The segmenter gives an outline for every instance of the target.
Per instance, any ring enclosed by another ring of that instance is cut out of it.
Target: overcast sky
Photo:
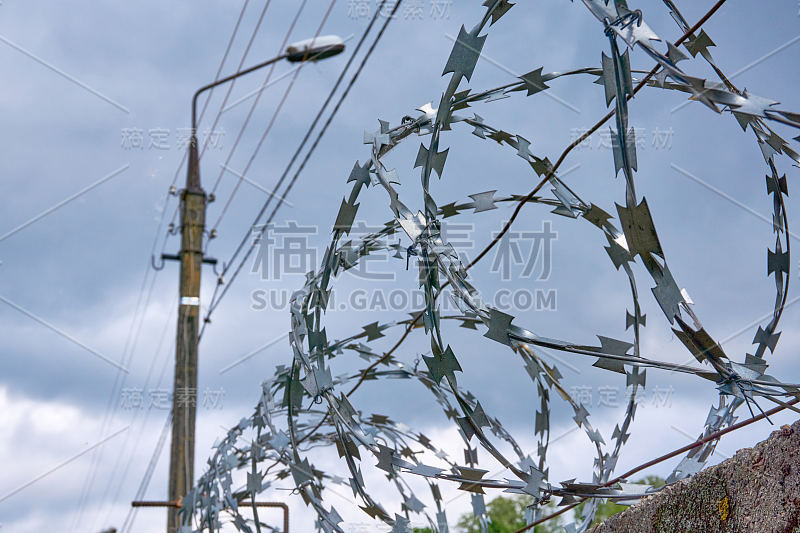
[[[172,386],[178,270],[173,262],[157,273],[150,268],[151,251],[177,253],[180,239],[165,235],[178,201],[167,194],[184,154],[192,92],[214,79],[243,4],[240,0],[189,2],[75,2],[3,0],[0,4],[0,66],[2,70],[0,186],[0,318],[3,328],[0,370],[0,522],[4,531],[95,531],[122,524],[149,463],[168,411],[147,405]],[[680,93],[646,88],[630,104],[630,122],[639,136],[637,187],[647,199],[672,272],[694,301],[696,313],[732,359],[743,361],[757,327],[773,309],[774,281],[766,276],[766,249],[774,246],[764,160],[751,132],[744,133],[729,112],[719,116]],[[353,163],[369,156],[362,137],[383,119],[394,125],[428,102],[437,104],[446,82],[440,75],[461,24],[472,27],[484,11],[480,1],[405,0],[421,12],[401,8],[275,220],[281,229],[299,227],[307,245],[302,271],[319,266]],[[207,227],[217,227],[207,255],[227,262],[285,167],[347,59],[349,52],[314,65],[277,65],[234,152],[230,154],[254,100],[269,70],[238,80],[215,127],[211,128],[228,90],[216,90],[198,132],[211,138],[200,165],[203,185],[217,197],[209,206]],[[523,261],[508,264],[511,279],[502,279],[504,259],[490,254],[472,275],[485,297],[520,287],[556,299],[554,308],[515,308],[515,323],[547,336],[596,345],[596,334],[626,339],[625,311],[632,308],[626,279],[610,262],[593,227],[529,205],[514,227],[522,233],[553,229],[549,276],[543,276],[540,255],[529,278],[530,243],[520,242]],[[252,411],[261,381],[292,359],[284,335],[289,327],[287,308],[263,309],[264,294],[283,300],[304,283],[303,273],[266,274],[251,259],[217,310],[201,342],[196,473],[201,471],[215,438]],[[499,86],[541,66],[545,72],[597,66],[608,45],[601,26],[580,2],[545,0],[519,3],[492,28],[470,85],[478,90]],[[705,26],[717,64],[741,87],[799,111],[800,7],[795,0],[729,2]],[[548,92],[474,106],[486,122],[531,140],[531,152],[554,161],[573,139],[607,112],[602,86],[587,76],[555,80]],[[536,395],[514,355],[474,332],[448,326],[449,341],[465,368],[458,382],[481,395],[482,402],[533,454]],[[650,370],[646,399],[660,390],[669,400],[640,409],[617,471],[690,442],[718,397],[711,382]],[[499,196],[528,193],[537,179],[511,149],[474,137],[464,125],[442,137],[450,152],[442,180],[431,187],[440,206],[491,189]],[[370,322],[405,318],[416,306],[393,310],[351,298],[417,287],[416,272],[393,258],[373,267],[394,277],[379,282],[348,274],[333,284],[339,301],[354,305],[326,317],[328,338],[344,338]],[[371,384],[353,398],[358,408],[388,415],[426,433],[458,458],[462,445],[433,400],[412,383]],[[250,0],[222,71],[228,73],[278,54],[300,2],[272,1],[243,59],[266,2]],[[564,181],[584,199],[612,213],[624,200],[624,180],[615,178],[611,147],[600,133],[564,161]],[[573,427],[567,407],[553,402],[553,437],[564,435],[551,448],[551,480],[591,478],[591,446]],[[562,354],[558,363],[568,388],[588,387],[594,420],[606,439],[622,415],[622,405],[598,405],[600,387],[625,388],[621,377]],[[648,319],[641,352],[655,359],[685,362],[687,355],[648,290],[652,284],[639,264],[641,302]],[[786,307],[779,348],[769,356],[770,373],[790,383],[799,381],[797,307]],[[346,37],[351,52],[377,2],[336,1],[321,31]],[[492,212],[450,218],[451,230],[465,234],[467,258],[487,243],[512,212],[507,204]],[[412,138],[387,159],[399,170],[401,197],[414,209],[422,206],[418,175],[413,168],[419,139]],[[385,193],[373,187],[361,194],[358,219],[377,227],[392,218]],[[660,1],[632,3],[660,36],[673,41],[682,34]],[[774,427],[763,421],[721,440],[715,462],[766,437]],[[309,0],[288,40],[313,36],[330,4],[326,0]],[[168,451],[159,456],[145,499],[166,499]],[[163,529],[163,510],[140,510],[134,531]],[[335,494],[331,498],[353,531],[368,518]],[[310,530],[312,518],[301,502],[291,500],[294,530]],[[793,221],[795,168],[778,156],[777,168],[789,178],[788,217]],[[412,363],[425,349],[425,337],[419,332],[397,357]],[[712,3],[707,0],[679,5],[690,24],[699,19]],[[206,308],[216,280],[210,266],[203,271],[202,305]],[[680,64],[692,75],[712,78],[710,67],[699,59]],[[447,508],[452,523],[470,504],[462,496]],[[634,49],[631,67],[649,71],[652,61]],[[273,345],[227,371],[231,364],[273,340]],[[400,334],[395,330],[374,347],[387,350]],[[323,453],[315,465],[345,471]],[[668,475],[677,459],[646,472]],[[287,493],[274,490],[263,499],[287,501]],[[240,174],[249,166],[245,179],[225,210]],[[145,397],[142,409],[129,402],[136,390]],[[782,413],[772,420],[779,425],[795,418]],[[258,152],[253,154],[274,115],[274,122]],[[777,128],[787,140],[798,132]]]

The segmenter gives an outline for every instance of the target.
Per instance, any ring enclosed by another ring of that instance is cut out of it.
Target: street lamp
[[[172,413],[172,432],[168,494],[169,501],[179,501],[193,485],[194,443],[196,416],[198,337],[200,314],[200,295],[201,267],[203,263],[203,243],[207,198],[200,181],[198,147],[196,132],[197,123],[196,110],[199,95],[210,89],[284,59],[293,62],[318,61],[341,53],[345,47],[343,40],[336,36],[320,36],[292,44],[286,49],[285,53],[204,86],[195,92],[192,101],[191,128],[186,186],[181,195],[181,250],[178,257],[172,257],[180,260],[180,284]],[[178,527],[178,509],[171,507],[168,512],[167,533],[174,533]]]
[[[321,36],[296,42],[288,46],[284,54],[273,58],[221,79],[200,88],[194,95],[192,103],[192,133],[196,132],[196,106],[199,95],[210,89],[284,59],[293,62],[317,61],[337,55],[346,49],[344,42],[340,37],[333,35]]]

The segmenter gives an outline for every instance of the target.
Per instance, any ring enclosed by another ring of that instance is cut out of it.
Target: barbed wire
[[[542,505],[558,495],[565,512],[586,500],[580,524],[567,524],[567,532],[585,531],[592,522],[599,499],[630,500],[652,493],[649,486],[626,483],[626,478],[644,468],[687,452],[666,482],[671,484],[703,469],[721,436],[794,405],[800,397],[799,387],[766,374],[765,350],[775,351],[779,336],[777,329],[788,294],[789,230],[784,200],[787,179],[779,176],[774,157],[780,153],[800,164],[800,156],[767,124],[772,121],[800,129],[800,115],[774,107],[778,103],[737,89],[714,63],[708,48],[712,40],[698,28],[725,2],[721,0],[691,29],[672,1],[664,1],[684,35],[663,53],[654,46],[662,40],[648,27],[640,10],[630,10],[625,2],[583,1],[608,37],[610,55],[603,54],[602,67],[546,74],[540,68],[520,77],[520,81],[473,94],[471,88],[459,91],[462,80],[470,82],[487,35],[479,34],[514,7],[506,0],[486,0],[486,13],[470,32],[462,27],[443,73],[451,76],[438,108],[422,105],[419,117],[405,117],[397,127],[381,120],[380,130],[364,134],[371,153],[367,163],[356,163],[348,179],[354,186],[342,203],[320,269],[308,274],[306,284],[290,299],[292,365],[280,367],[263,385],[257,408],[218,441],[206,472],[182,502],[183,531],[219,531],[223,511],[240,531],[262,530],[260,522],[245,519],[238,509],[277,480],[287,480],[317,516],[316,528],[328,532],[342,532],[342,518],[333,506],[328,509],[323,495],[327,485],[349,485],[365,513],[391,526],[393,533],[408,531],[411,513],[421,515],[435,532],[449,531],[439,485],[449,482],[472,494],[473,512],[485,532],[488,524],[483,491],[491,488],[530,496],[534,503],[526,510],[527,529],[556,515],[542,518]],[[775,276],[776,302],[768,323],[759,327],[753,342],[758,347],[740,363],[734,362],[706,330],[669,269],[646,199],[637,197],[635,182],[637,167],[635,133],[628,126],[628,100],[645,86],[686,93],[716,112],[728,109],[743,128],[752,130],[769,169],[766,188],[773,201],[775,248],[768,253],[768,276]],[[552,207],[555,214],[591,223],[605,238],[607,252],[616,269],[624,272],[630,285],[633,313],[626,312],[626,324],[634,336],[629,342],[599,335],[600,346],[587,346],[564,339],[545,337],[512,323],[515,317],[488,305],[466,274],[503,236],[497,237],[467,266],[441,232],[441,218],[493,210],[502,202],[516,203],[514,214],[501,233],[506,234],[524,205],[529,203]],[[547,81],[587,74],[598,76],[611,110],[584,136],[565,150],[553,166],[547,157],[535,156],[527,139],[489,124],[480,115],[460,116],[461,109],[522,93],[531,96],[548,89]],[[636,392],[646,384],[646,368],[690,374],[717,385],[720,404],[712,406],[699,439],[694,443],[612,478],[636,411]],[[485,336],[518,354],[541,399],[536,415],[537,459],[528,454],[498,420],[485,410],[478,396],[458,385],[461,364],[443,335],[442,321],[458,319],[468,329],[486,328]],[[366,324],[359,333],[329,343],[324,321],[333,279],[375,251],[416,257],[426,308],[404,321]],[[432,172],[442,177],[450,148],[440,149],[444,134],[451,129],[466,126],[481,140],[493,140],[524,160],[542,180],[525,196],[496,197],[497,190],[470,195],[472,202],[439,206],[428,189]],[[349,398],[366,380],[401,379],[417,381],[430,391],[465,443],[464,463],[456,462],[424,435],[385,416],[358,411]],[[610,447],[589,421],[589,411],[563,387],[559,370],[539,356],[543,349],[595,358],[594,367],[624,375],[631,393],[621,422],[615,426]],[[613,117],[616,125],[611,131],[615,173],[623,172],[626,190],[624,206],[617,206],[618,228],[612,215],[573,191],[556,172],[568,153]],[[556,392],[574,411],[573,420],[596,449],[592,481],[549,483],[546,456],[550,441],[550,391]],[[644,356],[640,348],[641,329],[646,325],[632,264],[640,261],[656,285],[652,292],[673,331],[701,366],[677,364]],[[423,209],[415,212],[399,197],[399,173],[386,167],[382,158],[412,136],[430,136],[430,143],[421,145],[414,166],[421,169]],[[355,241],[340,242],[351,232],[361,193],[372,185],[386,192],[394,219],[381,230]],[[393,515],[369,493],[360,466],[363,454],[374,457],[404,502]],[[307,454],[319,446],[335,446],[350,476],[348,480],[312,467]],[[424,328],[431,350],[409,368],[393,355],[416,327]],[[696,78],[678,66],[679,62],[695,63],[676,47],[685,42],[688,52],[709,62],[723,83]],[[658,64],[635,85],[628,51],[620,52],[619,40],[630,49],[640,50]],[[479,467],[473,440],[515,479],[488,479]],[[348,350],[369,362],[362,370],[333,376],[332,361]],[[426,480],[436,511],[429,514],[404,477],[410,474]],[[369,343],[385,336],[385,330],[406,328],[393,348],[383,355],[374,352]],[[445,288],[461,313],[442,317],[438,300]],[[381,244],[380,240],[397,232],[406,235],[408,247]],[[758,396],[780,405],[756,416]],[[751,419],[736,424],[735,411],[744,404],[751,410]],[[233,471],[246,470],[246,486],[234,490]],[[550,188],[548,197],[536,195],[547,184]],[[509,447],[511,454],[500,452],[500,442]],[[258,466],[266,461],[273,461],[262,473]]]

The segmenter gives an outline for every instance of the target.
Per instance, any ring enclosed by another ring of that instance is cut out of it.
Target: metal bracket
[[[151,263],[153,268],[158,271],[162,270],[164,268],[165,260],[178,261],[182,260],[180,254],[170,254],[162,253],[160,257],[160,261],[157,265],[156,261],[155,256],[151,256]],[[202,263],[212,265],[213,270],[216,275],[219,276],[217,269],[218,260],[215,258],[209,257],[205,257],[202,259]]]
[[[287,504],[282,502],[254,502],[249,505],[255,505],[255,507],[268,508],[280,508],[283,512],[283,533],[289,533],[289,508]],[[156,507],[181,508],[181,500],[178,501],[132,501],[130,506],[139,508],[142,507]],[[245,506],[247,502],[240,502],[240,505]]]
[[[151,264],[154,270],[159,271],[163,269],[164,267],[164,263],[163,256],[161,259],[159,264],[156,264],[156,260],[154,255],[151,255]]]

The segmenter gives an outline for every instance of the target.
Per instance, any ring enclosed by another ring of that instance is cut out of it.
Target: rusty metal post
[[[287,503],[277,502],[255,502],[255,507],[279,508],[283,510],[283,533],[289,533],[289,509]]]
[[[197,139],[194,130],[190,142],[186,187],[181,196],[181,237],[179,303],[176,344],[176,353],[173,395],[173,418],[170,457],[168,496],[170,501],[179,501],[193,485],[194,479],[193,471],[194,461],[198,364],[198,338],[200,315],[200,290],[203,259],[203,235],[205,227],[206,195],[200,183]],[[168,511],[167,533],[175,533],[179,527],[177,507],[170,507]]]

